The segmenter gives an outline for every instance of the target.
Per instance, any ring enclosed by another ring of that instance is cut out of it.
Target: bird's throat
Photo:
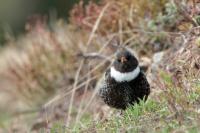
[[[110,73],[112,78],[113,78],[118,82],[122,82],[127,81],[128,82],[135,79],[139,75],[140,71],[140,67],[138,65],[133,71],[129,72],[125,72],[123,73],[118,71],[113,67],[111,67]]]

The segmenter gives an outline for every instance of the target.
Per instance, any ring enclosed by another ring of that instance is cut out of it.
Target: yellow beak
[[[127,60],[124,56],[122,57],[121,58],[121,62],[123,63],[127,61]]]

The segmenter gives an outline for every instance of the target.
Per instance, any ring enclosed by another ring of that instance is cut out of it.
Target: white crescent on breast
[[[111,67],[110,72],[112,78],[113,78],[118,82],[128,81],[126,82],[133,80],[134,79],[139,75],[140,71],[140,67],[138,65],[133,71],[129,72],[127,72],[123,73],[118,71],[113,67]]]

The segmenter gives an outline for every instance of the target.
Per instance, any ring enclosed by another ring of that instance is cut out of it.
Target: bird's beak
[[[121,58],[121,62],[123,63],[127,61],[127,60],[124,56],[122,57]]]

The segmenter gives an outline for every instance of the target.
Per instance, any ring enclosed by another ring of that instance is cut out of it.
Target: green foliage
[[[55,132],[60,133],[65,133],[67,131],[64,125],[63,126],[63,122],[56,122],[58,123],[54,123],[53,127],[51,128],[50,133],[57,133]]]
[[[198,25],[200,25],[200,16],[199,15],[195,17],[195,19]]]
[[[180,22],[181,16],[179,15],[178,14],[177,8],[173,2],[168,2],[167,4],[166,2],[165,8],[165,12],[163,14],[159,14],[157,18],[157,23],[159,23],[164,26],[165,29],[174,28],[174,27],[179,20]]]
[[[1,112],[0,110],[0,128],[5,128],[6,126],[6,125],[10,119],[11,117],[9,113]]]
[[[140,103],[130,107],[124,113],[123,111],[123,115],[119,116],[114,115],[106,121],[104,122],[97,122],[94,127],[93,125],[92,127],[93,123],[90,123],[91,127],[87,128],[86,126],[86,129],[82,127],[81,130],[74,130],[74,132],[81,132],[93,130],[97,132],[118,132],[122,131],[129,132],[160,132],[167,133],[172,131],[181,130],[179,131],[186,130],[189,132],[195,132],[199,130],[198,125],[197,127],[198,122],[198,118],[195,116],[199,114],[193,111],[191,114],[191,111],[188,107],[188,111],[184,112],[180,116],[184,118],[181,118],[175,114],[171,113],[170,108],[167,107],[171,106],[166,102],[167,98],[171,98],[169,97],[163,97],[164,100],[160,101],[156,101],[151,99],[146,102],[142,101]],[[175,99],[179,99],[180,98],[177,94]],[[190,118],[192,119],[187,119]]]
[[[199,48],[200,46],[200,38],[199,36],[196,40],[196,44]]]

